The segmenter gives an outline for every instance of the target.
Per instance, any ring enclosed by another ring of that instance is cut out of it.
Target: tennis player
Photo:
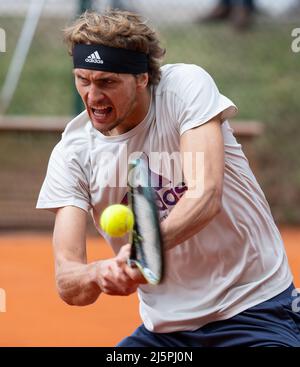
[[[251,170],[240,145],[233,135],[228,119],[235,115],[237,109],[233,102],[220,93],[212,77],[198,65],[171,64],[160,67],[164,52],[155,33],[139,15],[121,11],[109,11],[103,14],[85,12],[64,32],[74,64],[75,83],[86,109],[69,123],[51,155],[46,176],[36,207],[54,211],[56,216],[53,240],[55,257],[57,289],[62,299],[69,304],[83,306],[95,302],[101,293],[112,295],[128,295],[138,290],[140,302],[140,312],[143,323],[133,334],[120,342],[118,346],[200,346],[300,346],[300,317],[292,308],[294,286],[283,243],[264,195]],[[86,254],[86,222],[89,211],[100,234],[99,217],[108,204],[126,203],[127,186],[126,179],[128,158],[142,153],[149,158],[150,170],[161,178],[160,184],[155,187],[165,247],[166,272],[163,282],[156,286],[146,284],[138,270],[129,268],[126,263],[130,249],[127,237],[111,238],[102,233],[113,248],[116,254],[114,258],[87,263]],[[162,165],[179,156],[191,158],[176,160],[174,170],[157,171],[156,153],[163,153]],[[179,168],[185,180],[180,180]]]

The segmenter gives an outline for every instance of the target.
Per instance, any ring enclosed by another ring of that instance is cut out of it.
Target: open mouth
[[[102,119],[107,117],[112,111],[112,107],[110,106],[105,106],[107,107],[95,108],[91,108],[93,114],[96,119]]]

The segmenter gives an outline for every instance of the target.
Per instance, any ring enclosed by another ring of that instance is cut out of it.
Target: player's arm
[[[98,285],[92,281],[93,266],[87,264],[86,249],[86,229],[87,215],[85,211],[79,208],[71,206],[67,206],[57,210],[53,238],[53,242],[55,262],[55,269],[57,289],[60,296],[63,300],[69,304],[85,305],[94,302],[98,297],[101,291]]]
[[[203,125],[186,131],[181,137],[180,142],[180,146],[183,165],[183,172],[188,189],[175,206],[167,218],[162,223],[162,231],[164,239],[165,248],[169,249],[188,239],[197,233],[209,223],[219,212],[221,208],[221,203],[224,169],[224,147],[220,117],[216,116],[211,120]],[[201,162],[201,156],[203,153],[203,162]],[[186,159],[189,155],[192,159]],[[196,158],[198,152],[198,161]]]
[[[57,210],[53,237],[53,241],[55,261],[56,282],[59,295],[67,304],[82,306],[90,304],[96,301],[101,292],[112,295],[128,295],[135,292],[141,280],[140,273],[136,270],[130,269],[127,265],[127,261],[130,251],[130,245],[123,246],[115,258],[87,263],[86,246],[86,233],[87,213],[78,207],[68,206]]]

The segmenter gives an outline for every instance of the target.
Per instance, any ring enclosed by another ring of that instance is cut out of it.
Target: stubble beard
[[[130,115],[134,109],[136,101],[136,99],[137,98],[133,97],[126,112],[125,112],[123,116],[121,116],[115,121],[114,121],[113,125],[110,126],[106,128],[100,129],[98,128],[97,130],[103,134],[106,135],[110,136],[111,135],[116,135],[112,133],[112,130],[121,125],[125,122],[128,116],[130,116]],[[127,131],[131,129],[130,127],[129,129],[123,132],[122,133],[122,134],[127,132]]]

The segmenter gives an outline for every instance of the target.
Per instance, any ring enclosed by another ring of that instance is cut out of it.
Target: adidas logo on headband
[[[107,46],[100,44],[75,44],[72,51],[74,68],[81,68],[91,70],[96,70],[117,73],[139,74],[148,72],[149,68],[148,63],[148,55],[142,52],[121,48]]]
[[[95,52],[89,55],[85,60],[86,62],[93,63],[103,64],[104,62],[101,58],[98,52],[99,51],[95,51]]]

